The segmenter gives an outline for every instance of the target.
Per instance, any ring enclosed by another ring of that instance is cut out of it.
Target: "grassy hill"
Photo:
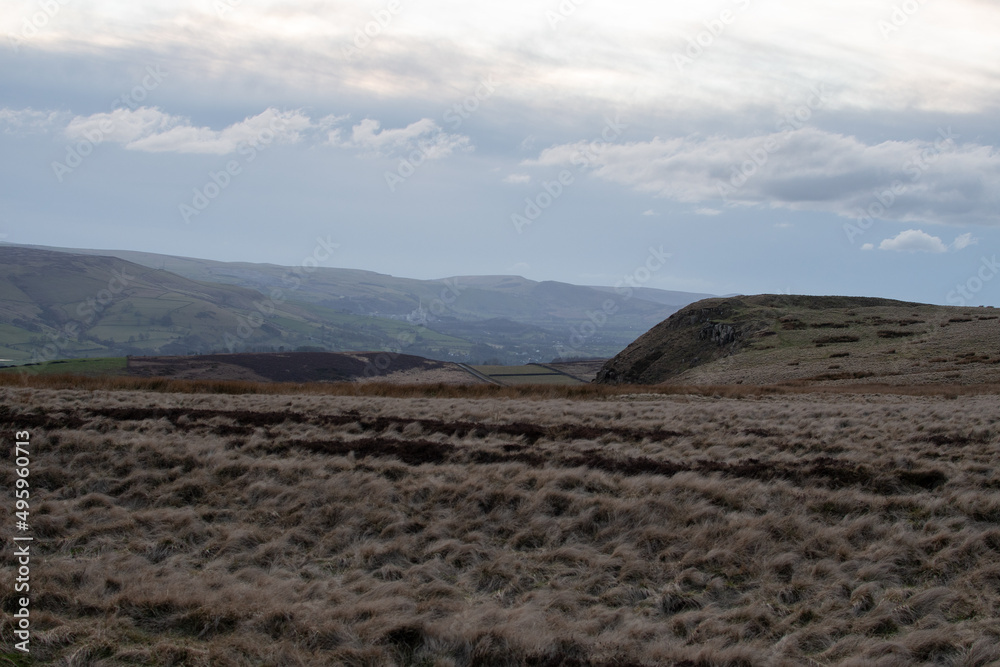
[[[307,273],[297,272],[295,268],[268,264],[217,261],[134,251],[43,248],[54,251],[112,256],[141,265],[168,271],[198,281],[237,285],[263,292],[287,285],[289,273],[299,278],[294,300],[361,314],[383,317],[402,317],[418,315],[422,307],[429,321],[478,321],[500,318],[539,327],[587,321],[587,311],[598,310],[609,297],[616,297],[613,288],[580,286],[552,281],[534,281],[512,275],[457,276],[438,280],[418,280],[353,269],[317,267]],[[659,320],[648,321],[650,317],[662,317],[690,303],[710,295],[638,287],[630,299],[618,298],[619,310],[607,329],[611,331],[627,330],[631,332],[626,344]]]
[[[0,245],[0,259],[6,267],[0,277],[0,358],[22,361],[52,342],[49,336],[63,324],[92,314],[83,303],[107,290],[114,271],[130,266],[141,282],[110,295],[112,302],[86,325],[83,339],[58,344],[60,356],[144,354],[184,354],[211,351],[252,351],[306,346],[330,350],[399,350],[440,360],[512,362],[547,361],[559,356],[609,358],[671,312],[702,295],[644,289],[630,299],[596,288],[553,282],[537,282],[514,276],[463,276],[441,280],[415,280],[350,269],[320,268],[307,272],[277,265],[221,262],[128,251],[73,250]],[[266,326],[255,327],[252,336],[231,338],[240,320],[259,310],[253,304],[276,292],[282,294],[276,313],[267,313]],[[587,330],[593,313],[600,313],[610,298],[616,310],[598,329]]]
[[[861,381],[897,384],[949,383],[966,384],[1000,381],[1000,312],[994,309],[938,306],[873,298],[760,295],[704,300],[685,307],[643,335],[602,368],[597,380],[604,383],[765,384],[789,382],[838,383]]]
[[[286,298],[270,298],[254,290],[238,286],[196,281],[166,271],[149,268],[112,257],[75,255],[27,248],[0,247],[0,358],[15,361],[46,361],[58,358],[123,356],[127,354],[187,354],[217,351],[239,351],[246,348],[285,349],[308,346],[348,349],[389,349],[406,341],[412,351],[466,357],[474,352],[475,343],[400,321],[344,313],[314,305],[306,306]]]

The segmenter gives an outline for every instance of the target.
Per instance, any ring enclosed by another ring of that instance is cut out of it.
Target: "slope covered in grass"
[[[597,380],[604,383],[769,384],[784,382],[831,383],[881,382],[894,384],[957,383],[979,384],[1000,381],[1000,311],[990,308],[945,307],[872,298],[762,295],[703,300],[684,308],[646,333],[603,367]]]

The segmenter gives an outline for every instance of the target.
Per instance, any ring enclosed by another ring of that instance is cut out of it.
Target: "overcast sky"
[[[1000,305],[1000,268],[994,263],[1000,240],[1000,5],[993,0],[812,0],[738,0],[661,3],[592,0],[475,2],[441,0],[341,1],[249,0],[5,0],[0,7],[0,237],[9,242],[140,250],[190,256],[296,265],[325,245],[340,245],[326,264],[418,278],[468,274],[513,274],[585,284],[613,284],[667,252],[671,258],[644,283],[650,287],[714,293],[788,293],[874,295],[937,303]]]

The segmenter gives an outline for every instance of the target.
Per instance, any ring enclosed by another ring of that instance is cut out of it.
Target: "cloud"
[[[960,250],[975,244],[978,243],[978,239],[974,238],[971,233],[965,233],[956,238],[951,247],[956,250]]]
[[[72,119],[65,130],[66,136],[72,140],[89,140],[95,143],[107,141],[123,144],[126,149],[148,152],[165,152],[225,155],[234,152],[243,144],[295,143],[301,140],[301,133],[313,126],[310,119],[298,111],[280,111],[273,108],[217,131],[206,127],[194,127],[187,119],[166,113],[156,108],[143,107],[135,110],[123,109]]]
[[[884,239],[879,246],[880,250],[915,252],[924,252],[943,253],[950,249],[956,251],[963,249],[978,242],[978,239],[974,238],[971,233],[966,233],[957,237],[951,245],[947,245],[938,237],[932,236],[920,230],[911,229],[902,232],[892,239]],[[873,248],[872,244],[864,244],[861,250],[869,250]]]
[[[127,147],[134,142],[161,132],[167,131],[183,122],[182,118],[168,114],[156,108],[141,107],[135,110],[125,109],[118,109],[108,113],[100,113],[87,116],[78,116],[73,118],[66,127],[64,133],[69,140],[88,140],[95,144],[105,141],[123,144]]]
[[[719,215],[723,212],[717,209],[711,208],[702,207],[695,210],[695,214],[703,216],[715,216]]]
[[[49,111],[36,111],[30,108],[17,110],[8,108],[0,108],[0,127],[4,134],[13,134],[20,135],[44,133],[50,131],[53,127],[62,122],[60,113]]]
[[[865,251],[869,251],[874,250],[875,246],[871,243],[866,243],[861,246],[861,250]]]
[[[909,222],[1000,224],[1000,154],[995,147],[973,144],[957,145],[953,139],[895,141],[867,144],[858,138],[811,128],[747,137],[697,136],[605,145],[588,163],[597,178],[684,203],[706,203],[723,199],[730,205],[824,211],[851,218],[866,216]],[[553,146],[542,151],[537,159],[524,161],[527,166],[561,166],[579,163],[588,146],[586,141]]]
[[[610,12],[600,6],[578,6],[555,33],[543,7],[529,0],[479,5],[475,12],[461,11],[458,2],[423,2],[418,16],[404,11],[378,32],[358,58],[346,62],[343,53],[374,19],[370,11],[386,4],[336,1],[295,3],[280,0],[122,3],[96,0],[81,8],[61,0],[60,16],[30,41],[31,49],[74,55],[103,51],[132,55],[153,48],[162,53],[187,53],[203,79],[227,81],[248,73],[272,86],[296,87],[298,92],[341,100],[345,92],[362,91],[384,97],[409,97],[421,79],[441,84],[424,88],[427,100],[440,101],[440,92],[466,86],[471,74],[492,66],[520,84],[509,93],[540,107],[556,108],[567,99],[591,98],[602,109],[634,96],[668,112],[759,109],[762,104],[788,97],[788,82],[813,81],[819,73],[838,88],[837,107],[866,112],[888,109],[908,114],[925,110],[991,113],[1000,97],[1000,83],[989,64],[995,61],[996,3],[985,0],[952,0],[947,3],[920,3],[920,13],[887,40],[877,26],[894,19],[888,3],[838,2],[755,4],[727,2],[737,21],[715,38],[706,24],[718,21],[718,8],[683,2],[652,4],[638,0],[624,0]],[[23,19],[38,9],[39,0],[8,0],[0,5],[0,25],[20,33]],[[696,41],[711,43],[692,65],[680,71],[674,59]]]
[[[343,138],[341,129],[331,130],[328,135],[329,145],[358,150],[360,155],[367,157],[407,156],[416,152],[422,153],[423,159],[439,159],[447,156],[457,150],[473,150],[470,138],[464,135],[448,134],[430,118],[424,118],[403,128],[393,129],[381,129],[379,121],[372,119],[365,119],[352,127],[349,138]]]
[[[653,209],[649,209],[640,214],[643,216],[653,216],[655,215],[655,211]]]
[[[431,119],[425,118],[399,129],[381,129],[379,121],[367,118],[351,128],[349,137],[342,138],[343,129],[335,127],[348,119],[347,115],[328,115],[315,122],[299,110],[281,111],[273,107],[219,130],[193,125],[188,118],[168,113],[158,108],[142,107],[136,109],[122,108],[109,112],[73,117],[67,122],[58,112],[0,109],[0,128],[5,132],[40,132],[64,123],[63,135],[71,141],[88,141],[94,144],[108,142],[120,144],[129,150],[157,153],[187,153],[225,155],[237,151],[241,145],[260,145],[300,143],[306,134],[325,135],[329,145],[358,150],[363,157],[409,156],[418,151],[427,160],[439,159],[458,151],[473,151],[470,137],[447,133]]]
[[[518,173],[516,174],[511,174],[505,177],[503,180],[504,183],[513,184],[525,184],[530,183],[531,179],[531,175]]]
[[[902,232],[892,239],[884,239],[879,246],[880,250],[911,252],[923,252],[942,253],[947,251],[947,247],[940,238],[927,234],[921,230],[914,230],[910,229]]]

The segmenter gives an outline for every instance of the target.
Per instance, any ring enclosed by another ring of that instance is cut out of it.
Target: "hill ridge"
[[[709,383],[840,382],[875,377],[887,382],[971,382],[1000,380],[1000,316],[991,308],[940,306],[875,297],[764,295],[705,299],[686,306],[649,330],[601,368],[596,381],[604,383]]]
[[[88,356],[165,355],[250,351],[393,350],[438,360],[515,364],[553,360],[570,348],[574,357],[607,358],[622,350],[634,337],[685,304],[673,306],[639,298],[623,300],[614,320],[577,346],[568,343],[575,330],[609,298],[605,292],[567,283],[530,281],[520,277],[460,277],[436,281],[413,280],[353,269],[316,268],[307,274],[278,265],[219,262],[128,251],[74,251],[0,243],[0,359],[22,362]],[[80,322],[72,331],[60,333],[60,328],[79,319],[75,312],[101,295],[108,298],[91,320]],[[145,278],[143,284],[115,285],[115,294],[107,295],[109,280],[122,269]],[[22,273],[33,276],[19,287]],[[128,258],[144,259],[145,264],[132,263]],[[165,307],[167,301],[174,301],[175,311]]]

